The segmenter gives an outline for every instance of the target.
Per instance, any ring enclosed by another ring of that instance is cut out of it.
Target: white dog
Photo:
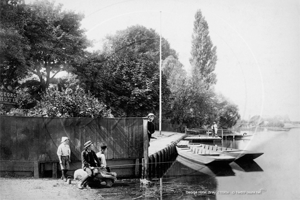
[[[74,173],[74,180],[81,180],[88,175],[83,169],[77,169]]]

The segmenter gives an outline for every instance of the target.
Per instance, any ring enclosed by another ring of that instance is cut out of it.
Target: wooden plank
[[[148,177],[148,157],[149,155],[148,150],[149,144],[147,132],[148,128],[147,126],[148,122],[146,117],[144,118],[143,119],[143,140],[144,138],[143,145],[143,160],[144,158],[143,167],[143,172],[144,176],[143,178],[147,179]]]
[[[58,177],[57,174],[57,168],[58,170],[57,166],[58,168],[58,163],[57,162],[53,162],[52,165],[52,178],[57,178]]]
[[[2,160],[0,162],[0,171],[6,171],[11,172],[15,171],[24,172],[34,172],[34,162],[32,161],[12,161],[6,160],[8,161]]]
[[[139,171],[140,167],[140,164],[139,159],[136,159],[135,166],[135,176],[138,177],[140,173],[140,169]]]
[[[38,161],[35,161],[34,164],[34,178],[39,178],[39,165]]]

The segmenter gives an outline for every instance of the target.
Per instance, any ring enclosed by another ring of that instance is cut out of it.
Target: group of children
[[[82,169],[89,175],[83,178],[79,184],[78,187],[80,189],[84,188],[89,179],[95,176],[95,171],[94,169],[99,167],[109,173],[110,169],[107,165],[106,161],[105,154],[107,150],[107,146],[101,146],[101,151],[96,154],[92,149],[92,147],[93,143],[91,141],[87,141],[84,145],[84,149],[81,153]],[[60,166],[62,171],[62,175],[61,179],[67,181],[67,172],[69,169],[69,165],[71,161],[71,150],[69,144],[69,138],[67,137],[62,137],[61,143],[58,148],[57,150],[57,154],[59,159]],[[155,126],[153,121],[155,117],[154,113],[150,113],[149,115],[148,113],[148,143],[150,147],[150,139],[157,139],[152,136],[152,135],[155,131]]]
[[[79,184],[78,187],[80,189],[84,188],[89,179],[96,175],[94,168],[99,167],[107,172],[110,172],[110,168],[107,166],[105,154],[107,150],[107,146],[101,146],[101,151],[96,154],[92,149],[92,147],[93,143],[91,141],[87,141],[84,145],[84,149],[81,153],[81,155],[82,167],[87,174],[89,176],[83,177],[83,178]],[[57,154],[59,159],[60,166],[62,171],[62,175],[61,179],[62,179],[67,182],[67,172],[69,169],[69,165],[71,161],[71,150],[69,145],[69,141],[68,137],[62,137],[61,143],[58,148],[57,150]]]

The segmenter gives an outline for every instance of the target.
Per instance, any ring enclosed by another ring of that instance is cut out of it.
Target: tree
[[[104,102],[112,109],[114,116],[144,116],[149,112],[154,112],[158,110],[159,102],[159,36],[154,30],[146,28],[142,26],[132,26],[113,35],[106,37],[104,46],[100,56],[89,64],[92,69],[94,75],[98,74],[100,78],[97,78],[98,83],[89,89],[93,93],[102,93],[105,98]],[[89,72],[81,69],[85,68],[77,66],[76,72],[85,85],[89,85],[88,78],[95,77]],[[171,49],[169,43],[163,38],[162,45],[162,57],[163,59],[170,55],[177,56],[174,50]],[[163,76],[163,97],[168,100],[169,91],[166,85],[166,80]],[[78,71],[85,72],[79,74]]]
[[[178,124],[181,126],[187,122],[187,118],[189,115],[188,99],[187,98],[188,84],[187,86],[188,81],[187,74],[182,65],[175,57],[171,55],[166,58],[163,62],[162,69],[163,67],[163,73],[166,77],[168,86],[170,89],[171,95],[170,93],[169,101],[167,101],[169,105],[163,107],[163,112],[165,117],[169,119],[173,123]]]
[[[85,91],[90,91],[94,96],[100,100],[109,104],[109,100],[110,101],[107,97],[107,92],[103,85],[105,85],[109,84],[109,80],[108,80],[111,75],[109,74],[107,65],[106,59],[102,53],[98,52],[94,52],[92,53],[86,53],[85,58],[80,60],[80,61],[73,65],[74,69],[73,73],[78,75],[78,78],[80,82],[81,87],[85,89]]]
[[[212,120],[218,117],[217,111],[215,108],[215,94],[212,87],[216,82],[216,76],[214,73],[214,71],[217,59],[216,52],[216,47],[214,47],[209,36],[208,25],[202,14],[200,10],[198,10],[195,15],[194,27],[193,31],[192,40],[192,46],[190,62],[192,67],[192,75],[187,84],[184,94],[187,95],[183,98],[184,100],[186,117],[185,118],[185,122],[188,126],[199,127],[209,124]]]
[[[13,89],[19,85],[18,81],[25,77],[27,75],[26,64],[26,57],[28,54],[29,47],[27,41],[23,36],[24,31],[23,28],[26,23],[26,19],[28,16],[28,11],[23,1],[19,0],[1,0],[0,3],[0,67],[0,85],[7,89],[10,85]]]
[[[220,127],[225,128],[230,128],[234,126],[240,118],[240,115],[239,115],[237,106],[232,104],[229,104],[225,106],[220,110],[219,117],[219,121]]]
[[[67,70],[74,61],[81,58],[84,54],[84,49],[88,46],[88,42],[84,33],[84,30],[80,28],[80,21],[82,20],[83,16],[71,11],[62,11],[62,5],[54,5],[54,2],[51,2],[47,1],[38,1],[29,6],[30,8],[30,15],[27,19],[27,23],[24,27],[24,37],[27,39],[30,46],[29,54],[26,58],[26,62],[28,69],[28,71],[35,75],[39,78],[40,87],[41,91],[45,91],[48,87],[51,79],[59,72],[63,70]]]
[[[170,55],[164,60],[162,65],[163,71],[163,73],[166,77],[168,85],[169,86],[172,93],[174,93],[180,89],[184,84],[187,80],[187,74],[183,66],[178,60],[177,58],[176,58],[172,55]]]
[[[214,73],[216,62],[217,62],[216,47],[213,45],[209,35],[209,30],[208,24],[202,14],[200,10],[198,10],[195,15],[194,27],[193,31],[192,40],[192,46],[190,62],[192,66],[192,74],[193,84],[203,84],[207,90],[211,85],[216,84],[216,76]]]

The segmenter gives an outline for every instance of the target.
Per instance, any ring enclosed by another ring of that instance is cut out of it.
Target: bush
[[[35,116],[56,117],[90,117],[94,118],[103,117],[112,117],[110,109],[107,109],[106,105],[102,103],[96,98],[89,93],[85,93],[83,89],[77,86],[75,89],[68,88],[64,90],[60,91],[54,88],[47,89],[47,91],[43,94],[41,99],[34,108],[28,110],[28,116]]]

